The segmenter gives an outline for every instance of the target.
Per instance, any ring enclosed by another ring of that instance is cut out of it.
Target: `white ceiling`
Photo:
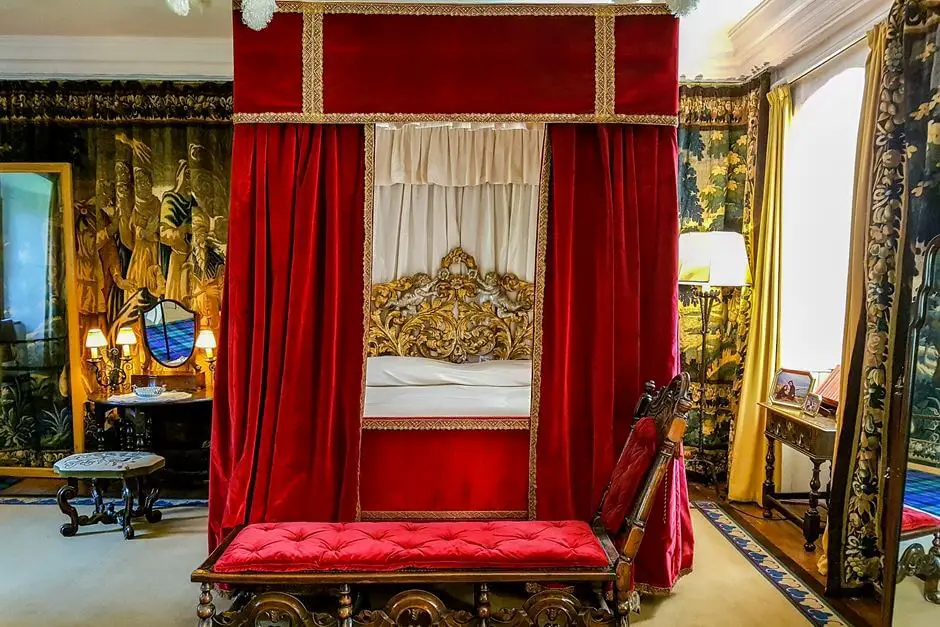
[[[208,0],[204,8],[195,0],[189,17],[176,16],[167,6],[165,0],[0,0],[0,78],[158,77],[167,78],[231,78],[231,0]],[[767,58],[765,38],[772,42],[775,33],[788,23],[797,23],[802,39],[829,27],[821,21],[833,22],[849,6],[883,4],[886,8],[891,0],[700,0],[697,8],[680,22],[680,74],[689,79],[726,79],[739,77],[765,62],[779,63],[805,42],[792,36],[778,37],[774,58]],[[733,36],[735,32],[747,32],[746,38]],[[624,2],[647,2],[651,0],[618,0]],[[570,3],[592,0],[555,0]],[[829,7],[831,11],[820,11],[820,7]]]
[[[146,36],[203,38],[231,38],[231,2],[227,0],[211,0],[207,8],[200,8],[198,0],[193,0],[190,15],[182,18],[171,11],[164,0],[0,0],[0,36],[67,36],[71,37]]]

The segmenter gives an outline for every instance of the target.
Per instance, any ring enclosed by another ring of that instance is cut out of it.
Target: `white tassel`
[[[693,11],[698,4],[699,0],[670,0],[669,5],[675,14],[682,16],[687,15]]]
[[[190,11],[190,0],[165,0],[170,9],[176,14],[180,16],[187,16]]]
[[[244,24],[253,30],[260,31],[268,25],[277,9],[276,0],[242,0],[242,19]]]

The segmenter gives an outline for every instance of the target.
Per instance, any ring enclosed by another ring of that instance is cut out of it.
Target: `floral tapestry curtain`
[[[679,201],[682,232],[707,231],[731,231],[743,233],[750,253],[752,236],[759,221],[763,147],[766,140],[766,95],[769,88],[769,74],[742,85],[726,86],[684,85],[680,87],[679,162]],[[720,475],[726,472],[739,396],[750,314],[750,289],[723,289],[712,311],[707,331],[705,362],[707,366],[704,416],[700,415],[702,352],[701,320],[696,287],[680,286],[680,343],[682,367],[692,378],[693,409],[686,435],[687,452],[698,447],[700,421],[704,435],[704,452],[716,465]]]
[[[940,56],[936,55],[940,32],[940,7],[932,0],[896,0],[889,15],[880,91],[880,103],[873,141],[874,147],[867,238],[863,341],[858,343],[850,365],[861,373],[859,395],[846,397],[834,476],[846,478],[843,493],[834,495],[833,513],[841,512],[838,533],[830,533],[830,577],[836,587],[850,589],[883,584],[885,539],[883,525],[887,440],[895,429],[889,420],[909,420],[908,416],[890,414],[892,389],[901,376],[912,298],[921,283],[923,251],[928,241],[940,233],[940,105]],[[925,437],[915,422],[912,440]],[[914,404],[921,400],[915,388]]]
[[[174,298],[197,312],[203,324],[217,329],[225,263],[232,128],[230,123],[232,103],[231,83],[109,82],[87,81],[61,82],[0,81],[0,161],[65,162],[72,163],[76,258],[76,282],[82,342],[89,328],[100,327],[113,337],[121,325],[134,325],[140,307],[161,298]],[[71,450],[71,420],[67,384],[54,386],[31,377],[31,403],[16,402],[15,391],[2,390],[2,420],[26,426],[0,465],[49,465]],[[50,407],[65,408],[57,420],[62,432],[59,439],[69,443],[46,455],[41,418]],[[135,372],[161,372],[161,367],[139,350]],[[98,390],[92,371],[84,367],[85,393]],[[92,432],[86,434],[86,448],[95,446]],[[0,423],[0,450],[7,444]],[[61,214],[52,217],[61,228]],[[58,253],[50,247],[49,256],[54,259]]]

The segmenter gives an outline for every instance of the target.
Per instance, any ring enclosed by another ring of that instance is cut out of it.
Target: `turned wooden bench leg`
[[[476,615],[479,620],[479,627],[488,627],[491,614],[491,605],[487,583],[480,583],[475,586],[475,605]]]
[[[352,627],[353,623],[352,617],[353,611],[353,602],[351,590],[349,584],[343,584],[339,586],[339,605],[337,614],[339,622],[339,627]]]
[[[201,583],[199,602],[197,609],[197,616],[199,620],[198,627],[212,627],[215,614],[215,607],[212,601],[212,588],[210,583]]]

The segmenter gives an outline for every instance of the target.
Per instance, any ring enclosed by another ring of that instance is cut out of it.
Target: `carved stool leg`
[[[128,540],[134,538],[134,530],[132,524],[132,520],[134,512],[134,493],[129,484],[129,479],[125,477],[123,480],[122,494],[124,502],[124,511],[122,517],[123,536]]]
[[[478,627],[487,627],[489,623],[489,619],[491,615],[491,607],[488,586],[485,582],[476,585],[475,594],[475,603],[476,615],[479,620]]]
[[[58,490],[56,500],[61,512],[69,517],[69,522],[64,524],[60,528],[60,533],[65,537],[70,537],[76,535],[79,525],[79,519],[77,511],[68,501],[76,496],[76,488],[70,485],[65,485]]]
[[[821,525],[818,508],[820,481],[820,469],[822,461],[816,460],[812,460],[813,468],[810,484],[809,501],[809,508],[803,520],[803,529],[805,541],[804,548],[807,552],[815,551],[816,546],[815,542],[821,533],[820,529]]]
[[[215,607],[212,601],[212,588],[210,583],[201,583],[201,591],[197,608],[197,615],[199,619],[198,627],[212,627],[215,614]]]
[[[160,487],[158,481],[151,476],[147,476],[144,486],[148,490],[144,506],[143,513],[149,523],[155,523],[162,520],[162,512],[154,508],[160,492]]]
[[[346,584],[339,585],[339,605],[337,615],[338,617],[339,627],[352,627],[353,623],[352,617],[353,611],[353,601],[350,586]]]

